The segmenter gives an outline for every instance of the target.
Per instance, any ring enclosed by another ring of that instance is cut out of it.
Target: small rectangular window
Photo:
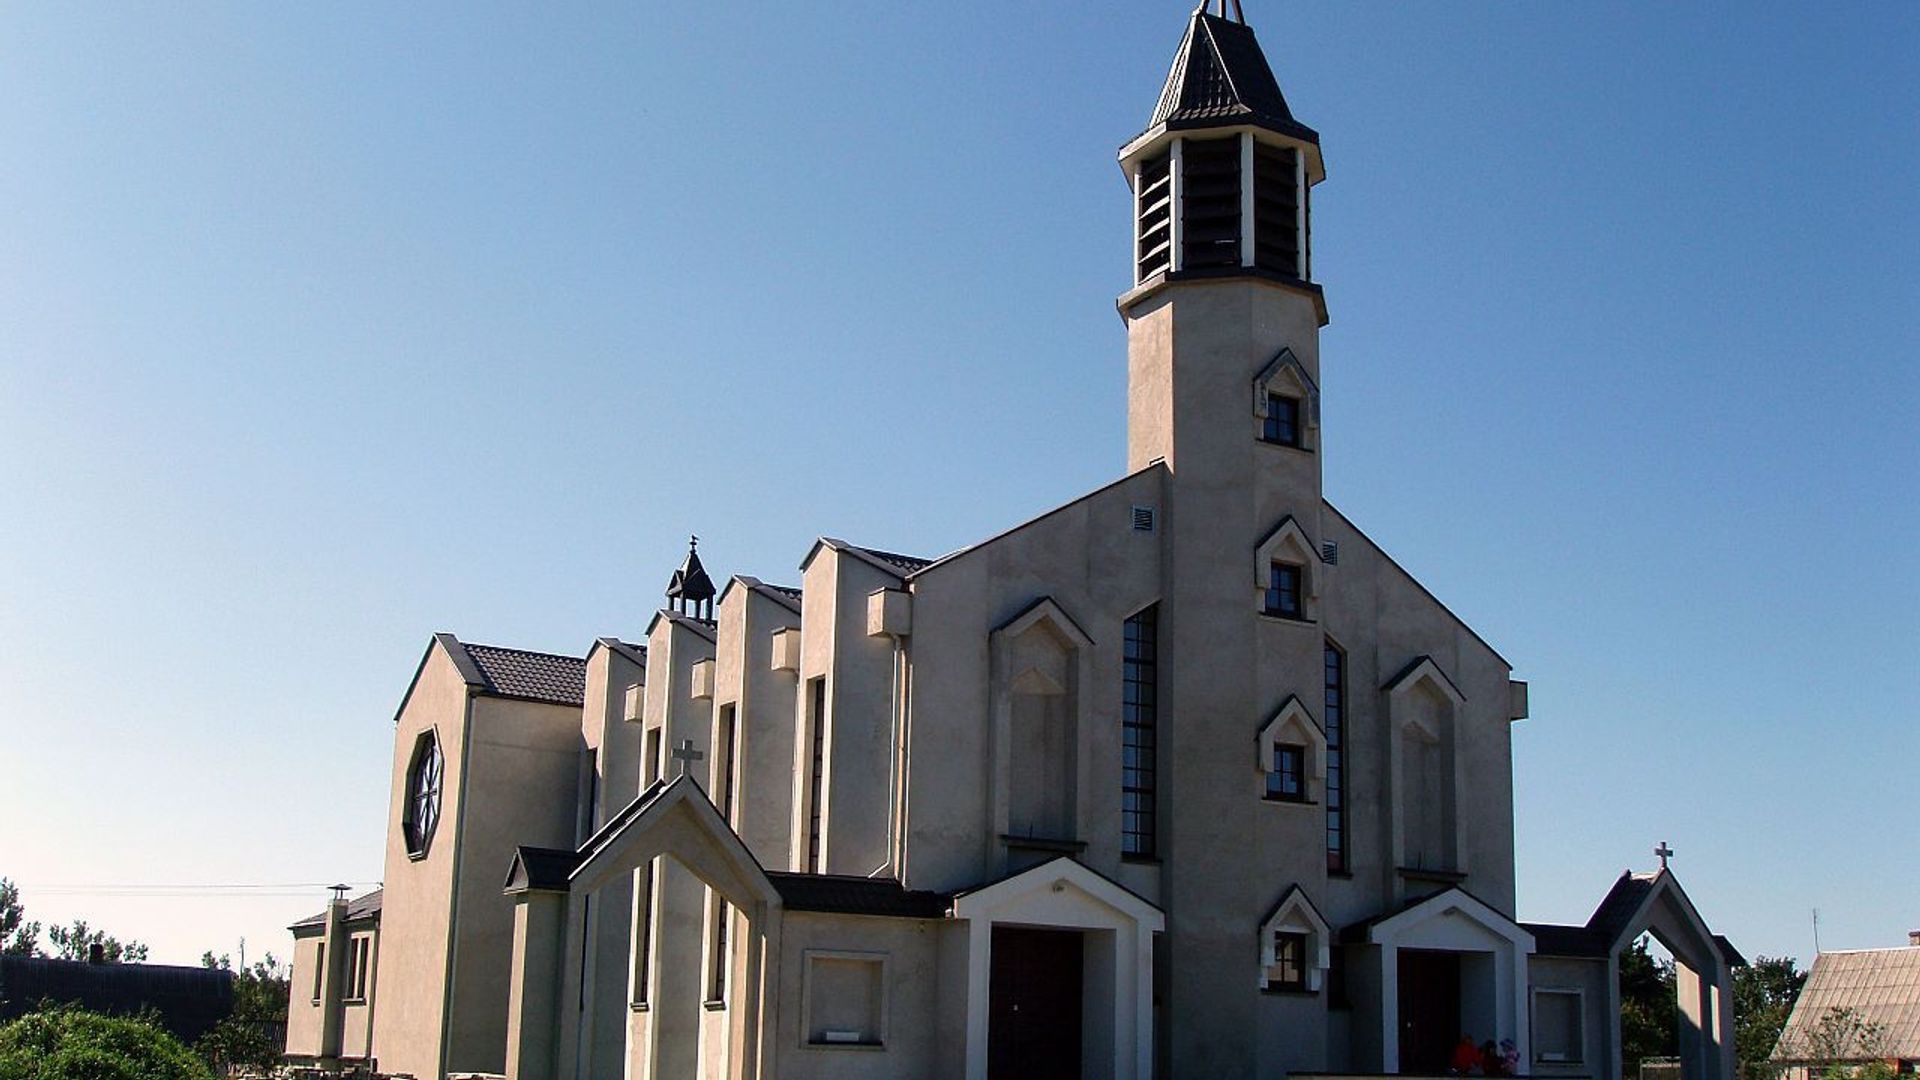
[[[1262,429],[1262,441],[1273,444],[1300,448],[1300,403],[1298,399],[1277,394],[1269,394]]]
[[[327,951],[325,943],[321,942],[317,945],[312,990],[312,1001],[316,1003],[321,1002],[324,983],[324,976],[326,968]]]
[[[1272,769],[1267,775],[1267,798],[1284,801],[1303,801],[1307,798],[1304,778],[1305,766],[1305,748],[1297,745],[1277,744],[1274,748]]]
[[[822,952],[809,952],[805,956],[802,1024],[808,1046],[884,1046],[886,1042],[885,954]]]
[[[1293,564],[1276,562],[1271,564],[1268,587],[1265,596],[1265,614],[1300,620],[1304,616],[1301,587],[1302,579],[1302,568]]]
[[[1583,1057],[1582,995],[1576,990],[1543,989],[1535,989],[1533,1024],[1536,1062],[1557,1064],[1582,1062]]]
[[[1306,958],[1307,936],[1302,933],[1280,930],[1273,932],[1271,961],[1266,972],[1266,988],[1270,990],[1306,990]]]

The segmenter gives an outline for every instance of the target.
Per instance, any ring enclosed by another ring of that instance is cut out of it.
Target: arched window
[[[428,730],[419,736],[409,768],[407,780],[407,800],[403,818],[403,832],[409,854],[416,858],[425,857],[440,816],[444,764],[442,754],[434,733]]]

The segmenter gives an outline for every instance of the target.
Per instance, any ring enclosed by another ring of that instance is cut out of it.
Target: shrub
[[[0,1080],[214,1080],[206,1065],[172,1035],[149,1020],[106,1016],[71,1007],[60,1007],[32,1012],[0,1027]]]

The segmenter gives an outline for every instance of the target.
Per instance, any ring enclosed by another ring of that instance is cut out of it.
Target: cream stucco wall
[[[441,1076],[441,1056],[451,947],[456,836],[465,763],[469,695],[466,681],[437,642],[430,650],[396,720],[390,807],[387,829],[380,960],[383,1006],[374,1017],[376,1053],[382,1070],[428,1078]],[[436,733],[445,764],[440,825],[423,859],[409,856],[401,831],[407,789],[406,774],[418,737],[427,730]]]

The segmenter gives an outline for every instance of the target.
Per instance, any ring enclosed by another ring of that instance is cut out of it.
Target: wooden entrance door
[[[1080,932],[998,927],[992,929],[989,1019],[989,1080],[1077,1080],[1081,1075],[1083,936]]]
[[[1450,952],[1402,949],[1398,953],[1399,1070],[1402,1074],[1443,1075],[1447,1070],[1452,1051],[1461,1035],[1460,969],[1459,954]],[[1491,1037],[1491,1033],[1473,1033],[1476,1041]]]

